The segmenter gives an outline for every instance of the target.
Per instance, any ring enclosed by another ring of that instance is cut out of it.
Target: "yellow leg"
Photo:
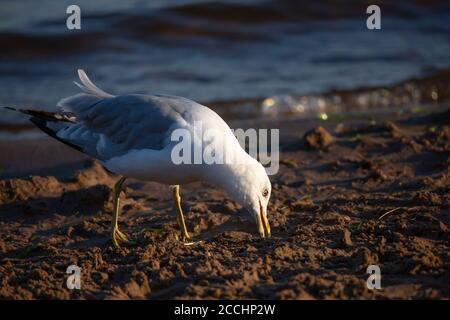
[[[113,217],[111,223],[111,233],[112,241],[115,247],[120,247],[118,242],[128,242],[127,236],[120,231],[118,227],[118,219],[120,207],[120,192],[121,194],[123,184],[126,178],[122,177],[114,186],[113,199]]]
[[[186,227],[183,214],[180,203],[181,199],[179,193],[179,185],[175,185],[174,187],[173,185],[173,198],[175,207],[177,214],[177,221],[181,231],[182,242],[190,242],[191,240]]]

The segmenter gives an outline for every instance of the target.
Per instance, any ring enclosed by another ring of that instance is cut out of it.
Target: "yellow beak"
[[[258,216],[258,230],[261,237],[270,237],[271,235],[270,226],[267,217],[267,215],[260,203],[260,212]]]

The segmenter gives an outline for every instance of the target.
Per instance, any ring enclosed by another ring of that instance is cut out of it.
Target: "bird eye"
[[[263,197],[267,197],[269,192],[268,189],[264,189],[262,193]]]

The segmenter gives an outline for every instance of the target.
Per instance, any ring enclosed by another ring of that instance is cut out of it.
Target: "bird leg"
[[[191,240],[186,227],[182,210],[180,202],[181,200],[179,193],[179,185],[174,185],[173,188],[173,199],[175,207],[177,214],[177,221],[181,231],[181,238],[183,242],[190,242]]]
[[[113,243],[116,248],[119,248],[119,242],[128,242],[127,236],[119,230],[118,225],[118,220],[120,205],[120,192],[121,194],[123,184],[126,179],[127,178],[123,177],[118,180],[114,186],[113,199],[113,217],[111,223],[111,235]]]

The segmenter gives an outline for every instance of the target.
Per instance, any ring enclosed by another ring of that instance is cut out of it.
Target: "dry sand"
[[[253,224],[246,221],[244,212],[219,190],[200,182],[182,187],[182,201],[188,228],[200,244],[185,246],[177,240],[177,226],[169,189],[153,183],[129,182],[119,227],[135,241],[119,250],[113,248],[109,236],[112,185],[117,177],[112,177],[97,164],[89,161],[68,180],[67,176],[75,166],[64,164],[55,171],[58,176],[38,176],[0,180],[0,298],[6,299],[201,298],[211,299],[222,298],[295,299],[450,298],[450,231],[449,196],[450,137],[449,126],[450,112],[441,110],[430,114],[410,114],[394,117],[390,114],[352,117],[352,121],[332,117],[329,121],[272,120],[262,125],[281,128],[282,157],[279,175],[272,177],[273,191],[269,211],[273,237],[269,239],[260,239]],[[366,286],[366,267],[378,263],[382,273],[382,290],[369,290]],[[82,290],[66,289],[66,268],[73,263],[81,266]],[[26,145],[17,143],[5,157],[15,157],[20,149],[23,168],[27,162],[37,161]],[[64,151],[73,160],[74,153],[55,143],[45,143],[48,165]],[[303,133],[320,125],[325,128],[313,130],[303,139]],[[41,174],[50,172],[40,166]]]

